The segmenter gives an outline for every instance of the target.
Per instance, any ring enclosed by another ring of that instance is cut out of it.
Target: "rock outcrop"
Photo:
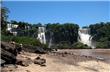
[[[17,63],[23,66],[27,66],[30,64],[28,64],[30,60],[29,59],[23,60],[25,61],[21,60],[21,61],[15,57],[17,56],[17,55],[21,53],[21,50],[23,53],[23,51],[35,53],[40,53],[41,54],[46,53],[44,49],[36,46],[22,45],[22,49],[21,46],[21,44],[18,44],[14,42],[1,42],[1,65],[8,64],[13,64]],[[41,63],[44,62],[46,61],[44,59],[40,59]],[[21,59],[22,59],[22,58],[21,57]]]
[[[2,60],[1,65],[3,65],[5,63],[10,63],[14,64],[16,62],[16,58],[17,54],[15,46],[13,44],[5,42],[1,42],[1,62]]]
[[[34,64],[37,64],[41,66],[46,66],[46,59],[42,58],[39,56],[38,57],[34,59]]]

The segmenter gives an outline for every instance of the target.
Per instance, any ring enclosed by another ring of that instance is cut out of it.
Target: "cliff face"
[[[43,48],[35,46],[23,45],[23,46],[21,49],[20,44],[8,42],[1,42],[1,65],[6,64],[15,64],[16,62],[16,58],[17,54],[19,54],[22,50],[28,52],[34,53],[38,53],[42,54],[46,52],[45,51]]]
[[[16,62],[16,58],[17,54],[15,46],[13,44],[6,42],[1,42],[1,65],[5,63],[10,63],[14,64]]]

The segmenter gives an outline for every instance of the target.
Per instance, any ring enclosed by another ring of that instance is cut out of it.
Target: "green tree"
[[[7,20],[9,11],[8,8],[4,7],[2,7],[1,10],[1,30],[6,30]]]
[[[105,22],[107,23],[102,22],[101,23],[97,23],[89,26],[91,35],[93,36],[93,40],[96,41],[96,47],[99,48],[103,47],[104,48],[109,48],[110,46],[109,42],[110,44],[110,22]]]
[[[57,44],[63,41],[70,42],[70,44],[74,44],[72,43],[77,42],[78,32],[79,26],[77,24],[71,23],[66,23],[62,24],[58,23],[53,23],[55,24],[47,24],[46,27],[48,35],[49,35],[49,31],[50,32],[54,35],[52,35],[52,39],[55,44]]]
[[[86,49],[91,48],[87,46],[87,45],[80,42],[77,42],[73,44],[72,47],[73,48],[88,48]]]

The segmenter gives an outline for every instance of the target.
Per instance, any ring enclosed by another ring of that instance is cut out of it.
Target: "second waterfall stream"
[[[92,48],[96,48],[95,47],[92,42],[92,37],[89,33],[89,29],[79,29],[78,33],[79,35],[78,39],[79,41],[80,42],[87,45]]]

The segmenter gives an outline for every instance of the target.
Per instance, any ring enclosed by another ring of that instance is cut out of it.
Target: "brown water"
[[[65,51],[76,54],[77,55],[81,55],[90,56],[96,58],[103,58],[105,61],[110,63],[110,49],[62,49],[64,50],[59,50],[59,52],[63,52],[62,51],[64,52]]]

